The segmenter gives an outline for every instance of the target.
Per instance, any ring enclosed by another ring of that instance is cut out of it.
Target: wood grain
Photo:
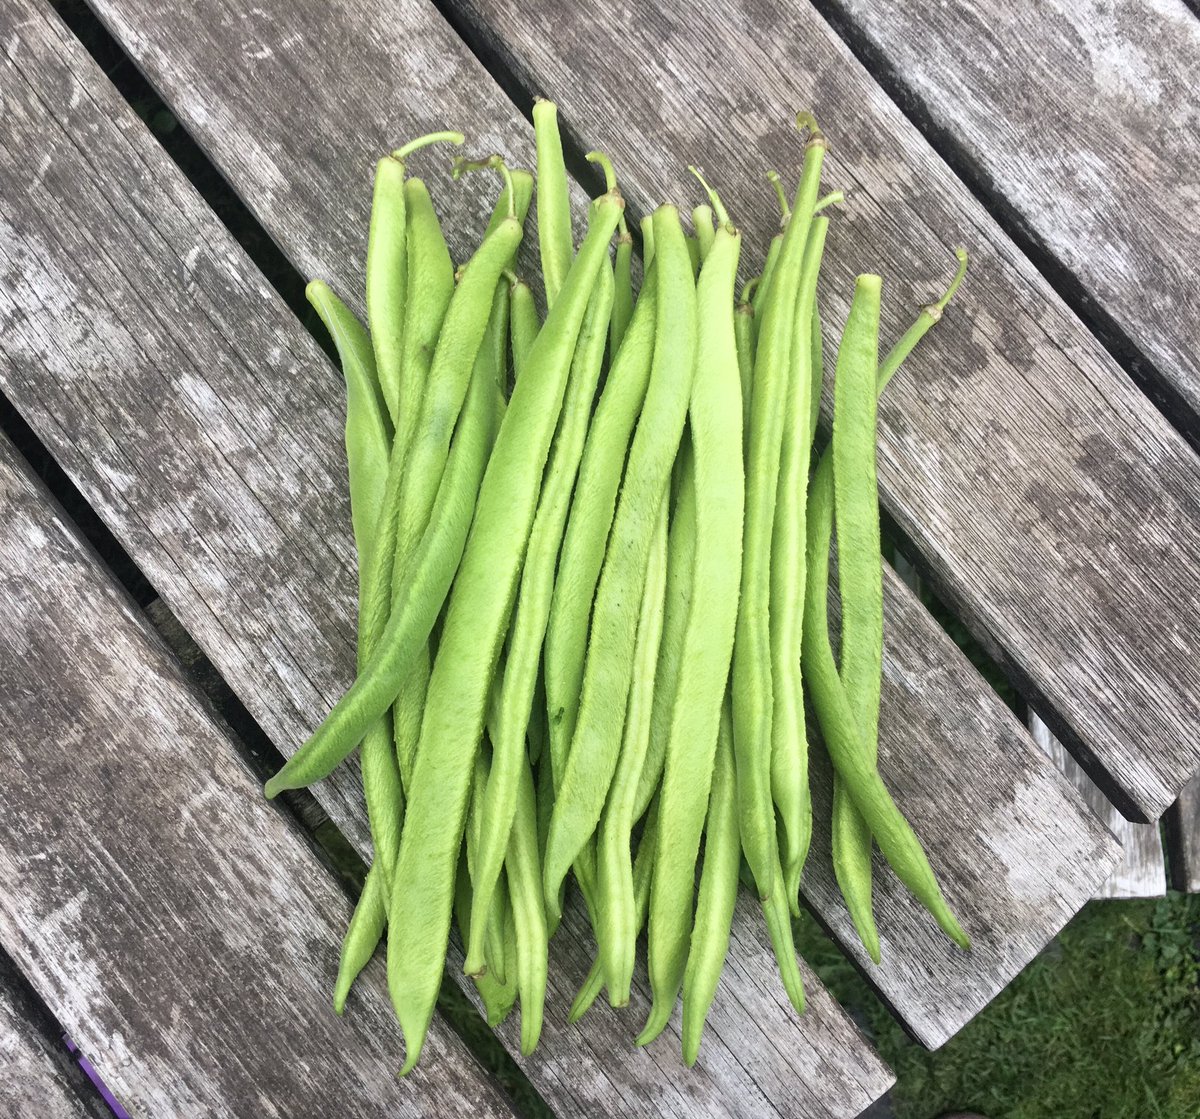
[[[567,128],[585,144],[612,152],[623,189],[639,208],[698,194],[685,165],[701,163],[749,238],[747,270],[779,219],[761,172],[774,165],[791,181],[801,162],[801,141],[791,125],[796,107],[812,107],[830,137],[827,182],[849,194],[831,227],[823,305],[832,339],[844,320],[855,271],[880,271],[885,277],[885,336],[893,338],[949,276],[951,246],[964,243],[972,253],[971,275],[951,311],[881,402],[880,483],[882,501],[940,594],[994,651],[1024,693],[1123,812],[1136,819],[1158,819],[1200,762],[1200,658],[1200,460],[1107,354],[808,4],[750,0],[676,8],[635,0],[608,8],[599,20],[589,6],[495,0],[449,0],[478,47],[510,70],[517,85],[558,99]]]
[[[1200,22],[1181,0],[1040,0],[1020,4],[959,0],[934,6],[909,0],[881,6],[862,0],[827,0],[849,31],[870,45],[904,95],[956,149],[977,176],[1080,289],[1088,308],[1106,316],[1146,359],[1138,367],[1165,394],[1173,417],[1200,446],[1200,297],[1193,279],[1200,241],[1196,212],[1200,199]]]
[[[7,620],[0,638],[0,751],[6,776],[0,793],[0,940],[119,1100],[133,1113],[154,1116],[425,1115],[427,1099],[438,1098],[450,1114],[512,1115],[509,1106],[452,1033],[435,1024],[433,1050],[410,1084],[395,1077],[400,1046],[380,966],[370,970],[355,1015],[339,1019],[329,1006],[338,945],[351,906],[308,845],[279,811],[263,801],[258,785],[160,640],[27,473],[10,443],[0,442],[0,596]]]
[[[1160,897],[1166,894],[1166,868],[1160,823],[1138,824],[1126,820],[1087,776],[1038,716],[1031,713],[1029,723],[1034,739],[1069,779],[1074,783],[1098,817],[1113,834],[1121,845],[1121,856],[1111,875],[1098,889],[1095,896],[1102,899]]]
[[[1193,893],[1200,893],[1200,777],[1196,777],[1184,790],[1168,817],[1173,885],[1178,889]]]
[[[935,669],[897,679],[898,701],[911,715],[908,724],[894,723],[895,751],[908,751],[953,788],[974,786],[978,742],[1013,743],[1013,751],[996,756],[1001,792],[1031,782],[1031,803],[1043,797],[1052,810],[1047,821],[986,813],[977,829],[964,835],[961,820],[978,818],[951,814],[948,828],[919,801],[907,802],[941,867],[951,847],[988,861],[1012,859],[996,877],[1002,886],[979,893],[979,936],[999,947],[981,948],[969,962],[956,961],[953,981],[963,989],[937,994],[927,976],[924,991],[905,989],[910,975],[903,967],[872,977],[915,1031],[935,1044],[957,1030],[1048,940],[1103,879],[1112,853],[1096,839],[1095,826],[1081,804],[1062,792],[1008,713],[921,609],[894,609],[889,598],[889,633],[900,650],[912,643]],[[325,166],[334,182],[353,183],[361,173],[361,152],[372,140],[357,118],[305,116],[301,92],[327,76],[307,45],[315,37],[298,35],[303,15],[295,6],[261,7],[253,38],[241,25],[233,32],[189,7],[156,14],[138,0],[105,1],[99,8],[242,193],[252,199],[261,190],[276,203],[261,212],[280,242],[296,261],[330,259],[334,268],[352,271],[358,265],[337,258],[338,246],[324,240],[347,221],[365,222],[365,186],[321,198],[328,211],[292,196],[300,190],[292,181],[272,175],[293,145],[299,145],[294,162]],[[385,73],[379,52],[414,39],[413,5],[373,13],[369,24],[352,4],[323,5],[322,25],[336,42],[356,44],[347,57],[370,60],[369,74]],[[261,58],[270,71],[260,74],[280,96],[268,103],[238,93],[235,79],[221,80],[226,58]],[[894,911],[893,941],[923,951],[931,930],[922,915],[901,905]],[[1049,858],[1060,876],[1054,894],[1026,891],[1025,857],[1039,865]],[[422,22],[419,29],[462,66],[485,96],[488,88],[456,42]],[[838,903],[831,900],[825,918],[843,937],[850,934]],[[394,66],[390,72],[401,76],[386,103],[404,104],[405,72]],[[947,803],[960,810],[976,805],[971,794],[954,792]],[[295,225],[279,217],[306,205],[304,222]],[[339,84],[363,81],[357,69],[339,74]],[[976,875],[969,868],[960,892],[972,891]],[[1094,856],[1092,862],[1069,862],[1084,851]],[[306,155],[309,146],[319,147],[320,158]],[[209,652],[220,663],[220,648]]]
[[[86,1094],[76,1091],[84,1074],[70,1060],[62,1040],[48,1035],[44,1028],[45,1009],[34,1004],[19,986],[19,974],[9,957],[0,952],[0,1112],[10,1119],[112,1119],[95,1091]]]
[[[2,26],[6,55],[0,74],[7,142],[0,154],[0,192],[9,201],[0,231],[0,382],[274,741],[290,752],[316,723],[353,673],[353,560],[343,463],[340,377],[125,105],[53,17],[35,0],[21,0],[3,10],[26,18]],[[740,1037],[710,1038],[707,1079],[687,1082],[678,1060],[630,1049],[619,1056],[628,1114],[658,1115],[662,1099],[692,1092],[700,1114],[725,1115],[745,1097],[761,1098],[763,1115],[800,1116],[791,1069],[811,1070],[812,1116],[852,1116],[886,1090],[892,1078],[846,1017],[828,1000],[819,999],[800,1023],[780,1006],[762,1010],[760,1026],[771,1044],[746,1057]],[[559,1115],[594,1114],[604,1096],[611,1047],[595,1045],[588,1030],[566,1030],[546,1044],[530,1077]],[[346,769],[316,791],[335,822],[368,854],[362,807]],[[338,936],[312,936],[308,951],[318,961],[333,960]],[[591,956],[582,951],[560,960],[565,975],[582,978]],[[388,39],[413,42],[426,32],[414,25]],[[581,1088],[574,1072],[586,1059],[592,1081]],[[358,146],[354,174],[365,173]],[[288,909],[275,897],[276,920]],[[205,28],[229,26],[214,16]]]

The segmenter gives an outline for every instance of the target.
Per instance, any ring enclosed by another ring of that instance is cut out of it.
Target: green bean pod
[[[739,590],[744,490],[740,386],[733,312],[735,283],[741,240],[714,191],[710,193],[720,223],[697,285],[698,322],[697,369],[689,406],[689,430],[694,451],[683,484],[695,486],[696,544],[693,565],[693,591],[673,703],[661,793],[661,819],[670,822],[670,842],[660,847],[652,891],[648,930],[648,956],[653,1005],[640,1045],[658,1035],[668,1020],[681,987],[686,966],[696,867],[708,803],[723,700],[730,672]]]
[[[770,620],[773,713],[771,723],[771,786],[781,833],[785,893],[793,913],[799,912],[799,882],[811,839],[812,817],[801,668],[807,492],[811,453],[809,433],[813,387],[811,330],[817,280],[829,222],[825,217],[814,217],[802,263],[796,302],[772,542]]]
[[[653,365],[643,408],[633,440],[596,595],[578,718],[552,817],[543,870],[547,908],[557,910],[559,885],[595,830],[615,771],[620,742],[620,726],[614,726],[610,713],[623,710],[627,702],[637,619],[659,507],[667,492],[672,467],[684,425],[695,367],[696,343],[696,291],[679,214],[673,206],[661,206],[654,213],[655,263],[658,290]]]
[[[843,360],[840,350],[834,385],[834,420],[830,450],[833,460],[834,498],[834,529],[838,543],[838,576],[841,607],[840,678],[857,723],[864,764],[876,766],[883,649],[883,588],[876,468],[877,338],[877,277],[859,277],[854,302],[863,309],[848,321],[842,345],[850,351]],[[872,912],[871,834],[868,826],[856,809],[843,781],[835,776],[831,831],[834,873],[865,948],[873,962],[880,962],[880,946]],[[874,339],[875,353],[856,360],[858,348],[869,348]]]
[[[420,414],[421,404],[439,334],[455,288],[453,263],[427,187],[420,178],[409,178],[404,185],[406,212],[406,266],[408,303],[398,379],[398,417],[396,421],[396,437],[406,455]]]
[[[473,979],[483,1005],[485,1018],[489,1026],[494,1029],[500,1026],[507,1018],[516,1002],[518,995],[516,983],[501,984],[493,973],[489,972]],[[470,879],[465,852],[458,861],[453,904],[454,918],[464,940],[471,924],[471,894]]]
[[[677,487],[668,531],[666,584],[664,594],[664,618],[655,675],[655,684],[652,702],[650,739],[639,778],[634,810],[635,821],[645,814],[660,786],[682,658],[684,641],[694,589],[693,570],[696,541],[696,497],[694,485]],[[681,459],[691,454],[690,443],[681,447]]]
[[[574,731],[583,674],[589,621],[629,444],[645,396],[654,349],[657,283],[651,271],[638,301],[627,335],[611,366],[587,435],[558,564],[544,647],[544,668],[552,766],[555,788],[561,783],[569,744]]]
[[[372,957],[382,937],[387,921],[387,896],[381,871],[377,864],[373,864],[366,877],[362,892],[353,912],[342,946],[333,999],[334,1011],[340,1015],[344,1012],[345,1004],[353,983]]]
[[[386,505],[379,533],[391,532],[395,559],[401,558],[395,544],[401,511],[415,517],[407,499],[415,473],[436,471],[436,516],[422,518],[428,522],[416,551],[404,560],[396,583],[382,574],[370,584],[375,596],[366,621],[374,627],[377,618],[387,619],[373,656],[313,735],[265,786],[268,798],[285,789],[304,787],[328,775],[359,744],[373,723],[382,716],[395,698],[408,669],[426,641],[444,601],[465,541],[477,482],[471,485],[475,447],[463,448],[451,486],[445,484],[450,471],[437,463],[437,452],[443,440],[449,444],[490,316],[493,292],[522,235],[521,223],[514,217],[506,220],[488,237],[467,266],[451,300],[431,370],[429,388],[423,400],[418,435],[408,464],[389,465],[389,489],[398,494],[395,510]],[[404,601],[392,603],[393,584]],[[375,553],[378,558],[387,551],[380,543]]]
[[[644,276],[649,276],[653,264],[654,248],[654,232],[652,215],[647,215],[640,221],[640,231],[642,239],[642,249],[643,271]]]
[[[739,810],[743,847],[762,899],[769,899],[776,886],[774,870],[779,861],[771,789],[771,724],[773,708],[769,614],[771,549],[796,295],[825,149],[824,138],[815,130],[806,147],[803,173],[763,310],[763,320],[755,357],[755,380],[748,445],[745,538],[740,602],[733,665],[733,706],[738,777]]]
[[[728,951],[738,885],[741,850],[738,822],[731,705],[727,694],[722,705],[720,727],[705,832],[704,856],[695,915],[683,983],[682,1050],[685,1064],[692,1068],[697,1058],[704,1028]]]
[[[807,556],[808,586],[805,603],[803,652],[805,676],[830,757],[847,796],[861,815],[888,862],[906,887],[934,916],[941,928],[964,949],[970,947],[968,938],[949,909],[918,839],[892,798],[878,772],[872,752],[837,670],[829,640],[827,590],[834,505],[834,457],[828,452],[823,455],[811,485]],[[855,383],[873,375],[878,389],[877,350],[879,282],[877,277],[860,277],[838,357],[836,379]]]
[[[552,595],[556,563],[604,357],[613,298],[613,273],[606,263],[601,266],[573,356],[557,430],[542,484],[521,576],[516,609],[509,635],[509,656],[506,663],[493,742],[493,767],[481,810],[482,826],[473,913],[489,913],[492,889],[502,866],[517,805],[519,774],[525,763],[526,737]],[[472,930],[465,965],[467,975],[482,965],[482,930]]]
[[[691,218],[698,246],[701,264],[706,258],[715,238],[714,219],[714,212],[712,207],[706,204],[702,204],[693,208]]]
[[[514,380],[520,376],[527,362],[528,357],[541,326],[536,305],[532,291],[528,285],[516,278],[510,285],[510,313],[509,311],[512,356]]]
[[[538,848],[534,782],[528,762],[521,767],[518,791],[518,803],[505,862],[516,935],[515,979],[521,1007],[521,1051],[524,1056],[532,1055],[541,1034],[547,982],[548,929],[542,896],[540,860]]]
[[[753,305],[749,302],[744,300],[738,304],[735,313],[735,331],[742,399],[743,439],[749,431],[753,381],[755,330]]]
[[[346,449],[350,483],[352,521],[359,560],[359,615],[357,660],[360,670],[371,655],[379,627],[373,624],[368,612],[372,594],[371,580],[382,576],[373,554],[379,544],[377,538],[385,502],[393,433],[376,374],[376,362],[367,332],[325,283],[315,280],[306,287],[306,295],[334,339],[342,364],[347,385]],[[403,811],[400,777],[391,747],[391,722],[385,717],[364,740],[362,766],[370,832],[385,889],[390,889]]]
[[[854,808],[841,779],[834,775],[833,844],[835,874],[853,922],[870,958],[876,963],[880,962],[880,946],[871,908],[871,835],[860,814]],[[956,251],[959,265],[951,282],[941,299],[923,309],[915,322],[880,364],[876,376],[875,393],[881,394],[895,372],[928,330],[937,322],[961,283],[965,273],[967,258],[964,250]],[[814,475],[809,503],[811,523],[809,530],[810,539],[830,541],[834,521],[833,452],[828,447]],[[828,639],[827,631],[818,629],[825,611],[814,611],[815,635],[805,634],[805,641]],[[821,359],[818,316],[814,315],[814,366],[819,370]],[[824,570],[816,576],[815,582],[822,587],[827,580],[828,548],[826,544]],[[873,758],[877,749],[877,726],[867,746]],[[810,625],[806,610],[805,627]]]
[[[404,163],[390,154],[377,161],[368,240],[366,271],[366,302],[368,321],[385,403],[393,424],[401,424],[401,414],[399,401],[406,297],[406,212],[404,192]]]
[[[418,1059],[431,1019],[443,971],[454,884],[454,860],[462,839],[472,763],[479,746],[487,694],[511,611],[549,448],[559,414],[572,355],[599,270],[607,261],[608,244],[624,206],[619,196],[604,195],[595,207],[587,236],[517,382],[479,490],[470,536],[456,576],[431,676],[396,871],[397,886],[389,919],[389,987],[407,1047],[402,1071],[409,1071]]]
[[[574,253],[571,220],[569,188],[557,118],[557,106],[552,102],[537,98],[533,108],[533,119],[537,157],[537,205],[538,235],[547,308],[552,309],[567,275]]]
[[[635,940],[645,923],[648,910],[657,840],[657,801],[654,801],[647,813],[646,822],[633,865],[634,902],[635,908]],[[599,995],[605,983],[604,970],[601,959],[596,958],[569,1011],[568,1022],[573,1024],[583,1017]]]
[[[600,823],[598,839],[598,894],[603,921],[595,931],[605,980],[612,1006],[627,1005],[634,967],[636,941],[639,929],[631,849],[631,841],[638,784],[650,737],[655,672],[662,629],[667,562],[668,507],[665,501],[661,507],[642,597],[633,662],[633,676],[616,773]]]
[[[408,225],[404,175],[407,156],[424,147],[439,142],[463,144],[463,135],[456,132],[437,132],[414,139],[377,163],[368,240],[366,270],[366,295],[367,315],[383,397],[393,425],[398,428],[403,424],[401,394],[404,339],[408,301],[408,282],[406,241]]]
[[[633,314],[634,302],[632,279],[632,256],[633,244],[631,235],[627,231],[619,233],[616,242],[614,269],[615,282],[614,299],[610,330],[609,352],[611,361],[618,353],[627,331]]]

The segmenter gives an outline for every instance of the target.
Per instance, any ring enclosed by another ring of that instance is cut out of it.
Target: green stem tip
[[[845,202],[845,193],[839,190],[831,192],[820,199],[814,206],[814,214],[818,213],[829,206]]]
[[[688,170],[699,182],[707,194],[720,224],[728,227],[732,226],[728,213],[715,190],[708,184],[700,170],[694,165],[688,165]]]
[[[777,198],[781,213],[781,227],[785,226],[791,214],[791,207],[779,173],[774,170],[767,170],[765,176],[771,184]]]
[[[481,170],[495,170],[502,176],[508,193],[508,217],[516,219],[516,193],[512,175],[504,159],[498,154],[494,153],[487,156],[474,159],[459,156],[454,159],[452,165],[452,178],[457,181],[465,174]]]
[[[465,136],[461,132],[453,131],[437,131],[414,139],[391,152],[392,157],[402,162],[410,155],[416,151],[428,146],[438,143],[448,143],[458,145],[465,143]]]
[[[800,110],[795,116],[795,126],[801,133],[808,131],[809,135],[806,146],[825,145],[827,141],[812,112],[808,110]]]
[[[599,165],[604,173],[606,191],[611,194],[620,194],[614,166],[611,160],[607,154],[598,150],[593,150],[585,154],[586,160]],[[628,226],[623,212],[618,222],[619,237],[628,238],[629,234]]]

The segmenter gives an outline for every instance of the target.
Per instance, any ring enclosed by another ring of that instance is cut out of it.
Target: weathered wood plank
[[[0,940],[117,1097],[134,1113],[150,1115],[424,1114],[433,1098],[450,1113],[509,1116],[512,1110],[453,1033],[435,1025],[434,1050],[411,1084],[395,1077],[400,1045],[380,967],[371,969],[355,1015],[340,1020],[329,1006],[340,935],[351,907],[302,837],[262,798],[258,785],[162,643],[27,473],[8,440],[0,440],[0,597],[6,613],[0,640],[0,750],[6,776],[0,791]]]
[[[1111,875],[1097,891],[1095,896],[1102,899],[1160,897],[1166,893],[1166,868],[1163,844],[1159,823],[1137,824],[1126,820],[1087,776],[1038,716],[1031,713],[1029,723],[1034,739],[1083,795],[1090,807],[1116,837],[1121,846],[1121,856]]]
[[[697,197],[685,165],[702,163],[743,227],[760,243],[777,221],[774,200],[760,177],[768,165],[794,172],[802,156],[790,116],[797,106],[811,106],[831,137],[828,182],[850,194],[846,214],[835,217],[830,236],[831,281],[822,297],[832,336],[844,318],[854,272],[868,269],[888,276],[886,334],[895,338],[947,273],[950,246],[966,243],[973,255],[972,272],[951,313],[881,403],[880,497],[943,597],[960,613],[1123,813],[1157,820],[1200,764],[1200,707],[1189,699],[1200,690],[1200,461],[1076,318],[809,5],[750,0],[675,8],[638,0],[609,9],[601,20],[587,6],[495,0],[450,0],[457,17],[521,86],[558,99],[566,125],[584,143],[613,153],[625,192],[642,208],[664,198]]]
[[[869,44],[907,100],[929,118],[1024,228],[1080,288],[1081,297],[1149,359],[1138,367],[1166,397],[1171,416],[1200,444],[1200,296],[1192,279],[1200,245],[1196,169],[1200,164],[1200,22],[1181,0],[1043,0],[1015,5],[982,0],[959,0],[934,6],[909,0],[882,6],[862,0],[828,0],[847,32]]]
[[[1168,817],[1173,884],[1176,888],[1187,892],[1200,893],[1200,776],[1186,786]]]
[[[17,987],[18,973],[9,957],[0,952],[0,1112],[12,1119],[107,1119],[108,1113],[94,1091],[86,1096],[76,1090],[83,1075],[77,1068],[68,1069],[65,1047],[46,1035],[40,1022],[34,1021],[36,1009]]]
[[[954,992],[941,991],[927,978],[925,991],[906,991],[909,975],[903,970],[875,975],[892,1002],[922,1036],[934,1043],[954,1032],[1034,954],[1103,879],[1108,852],[1096,841],[1095,826],[1080,803],[1064,798],[1011,719],[975,673],[963,671],[957,651],[921,611],[894,607],[889,597],[889,632],[900,650],[911,644],[941,672],[912,674],[894,680],[911,719],[895,743],[936,771],[962,775],[946,782],[952,788],[974,786],[978,741],[1013,741],[1017,748],[997,758],[999,789],[1010,790],[1029,782],[1031,799],[1051,806],[1048,820],[1009,820],[990,814],[975,833],[963,837],[962,820],[978,818],[969,794],[952,793],[949,830],[937,818],[916,817],[940,867],[945,845],[990,860],[1013,858],[995,877],[1004,886],[978,899],[979,932],[1001,946],[993,953],[982,946],[969,962],[955,962]],[[310,117],[304,105],[304,91],[327,79],[326,62],[314,54],[318,36],[301,34],[303,14],[293,6],[262,7],[252,32],[240,24],[233,31],[189,7],[156,14],[136,0],[102,3],[100,9],[245,197],[271,200],[258,212],[285,249],[299,262],[328,261],[322,268],[356,285],[358,263],[344,260],[328,235],[348,220],[365,223],[367,196],[361,180],[362,150],[373,141],[359,114]],[[390,8],[364,18],[356,5],[337,3],[321,6],[321,27],[337,42],[355,44],[346,56],[366,63],[337,73],[333,82],[339,90],[366,81],[370,99],[403,105],[406,70],[385,52],[432,35],[439,54],[462,55],[464,48],[429,23],[420,6]],[[269,102],[238,93],[235,78],[222,79],[226,58],[260,58],[258,77],[279,95]],[[341,190],[314,200],[310,187],[283,175],[293,145],[299,145],[293,163],[318,165]],[[895,945],[923,944],[931,938],[924,915],[900,906],[893,912]],[[1021,860],[1031,850],[1038,865],[1049,859],[1058,875],[1055,892],[1027,893]],[[827,919],[842,936],[852,935],[838,904],[827,893]],[[401,75],[386,97],[361,73]],[[485,80],[468,62],[458,62],[487,95]],[[468,112],[457,99],[458,84],[444,94],[459,114]],[[1028,833],[1015,845],[1007,834],[1022,827]],[[1092,863],[1070,861],[1084,851],[1096,854]],[[925,812],[920,802],[905,802],[910,811]],[[972,870],[961,889],[969,891],[976,875]],[[295,224],[286,215],[300,212],[305,220]]]
[[[0,14],[7,57],[0,71],[8,143],[0,155],[0,191],[12,202],[0,226],[0,382],[272,738],[290,750],[310,730],[353,673],[353,564],[342,462],[340,378],[146,131],[57,22],[36,0],[21,0]],[[710,1038],[707,1070],[676,1089],[680,1063],[635,1050],[620,1053],[628,1114],[726,1114],[740,1099],[761,1097],[763,1115],[800,1115],[789,1069],[810,1069],[813,1116],[852,1116],[885,1090],[892,1078],[844,1015],[820,997],[801,1023],[777,1004],[759,1023],[771,1044],[746,1059],[736,1035]],[[591,1032],[573,1029],[543,1047],[529,1075],[560,1115],[594,1114],[605,1098],[605,1074],[598,1069],[582,1086],[565,1070],[615,1059],[605,1044],[590,1058]],[[317,790],[332,818],[367,852],[361,805],[341,774],[337,791]],[[563,981],[582,979],[591,957],[563,943]],[[418,25],[393,41],[438,43]],[[336,954],[336,936],[313,937],[314,952]],[[358,148],[355,174],[364,176],[369,161]]]

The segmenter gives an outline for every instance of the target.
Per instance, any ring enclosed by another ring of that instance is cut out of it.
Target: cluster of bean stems
[[[513,270],[536,183],[498,157],[455,161],[455,174],[492,168],[504,184],[476,253],[456,272],[426,185],[405,172],[410,155],[429,144],[464,140],[449,131],[418,138],[377,164],[366,268],[366,328],[320,280],[307,289],[339,352],[347,387],[346,449],[359,572],[358,677],[321,725],[267,785],[267,796],[317,782],[358,748],[374,858],[343,945],[334,1003],[341,1014],[352,984],[386,934],[388,986],[405,1041],[404,1072],[419,1058],[441,985],[453,923],[490,1023],[497,1026],[519,1002],[521,1051],[532,1054],[541,1034],[550,940],[562,919],[568,878],[576,882],[598,952],[569,1015],[576,1022],[604,989],[613,1007],[629,1003],[638,938],[645,929],[651,1006],[638,1045],[657,1038],[683,997],[682,1056],[692,1065],[726,958],[739,879],[757,894],[790,1002],[802,1013],[805,999],[791,931],[812,829],[804,697],[807,689],[834,769],[832,865],[869,956],[880,959],[871,901],[873,843],[950,937],[967,946],[916,837],[881,781],[876,764],[884,617],[875,464],[876,396],[949,302],[966,266],[881,362],[878,353],[881,279],[860,275],[837,351],[831,440],[814,464],[823,352],[816,288],[829,220],[818,188],[827,141],[808,113],[796,121],[809,136],[794,200],[771,172],[783,217],[760,274],[735,295],[742,238],[717,194],[693,168],[709,202],[694,208],[689,236],[675,207],[663,204],[641,223],[643,280],[635,300],[633,244],[611,163],[598,152],[608,189],[588,207],[586,234],[576,248],[556,106],[542,100],[534,107],[538,244],[546,312]],[[834,657],[827,612],[831,541],[837,534],[841,655]]]

